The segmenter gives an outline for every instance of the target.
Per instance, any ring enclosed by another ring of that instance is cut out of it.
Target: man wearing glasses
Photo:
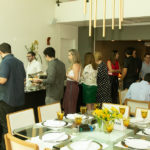
[[[41,67],[41,63],[37,61],[35,57],[35,53],[31,51],[27,53],[28,64],[26,70],[27,76],[27,78],[29,74],[33,74],[38,73],[42,71]]]

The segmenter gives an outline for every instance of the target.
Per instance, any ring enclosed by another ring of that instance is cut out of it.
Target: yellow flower
[[[34,45],[38,45],[39,43],[36,39],[34,42]]]
[[[113,113],[112,116],[114,118],[118,117],[117,116],[116,113]]]
[[[115,107],[111,107],[111,110],[115,112],[119,112],[118,111]]]
[[[120,112],[120,114],[118,114],[118,118],[120,119],[124,117],[123,116]]]
[[[106,118],[106,114],[102,114],[102,118],[105,119]]]
[[[105,107],[103,111],[106,115],[107,114],[109,110],[106,108]]]

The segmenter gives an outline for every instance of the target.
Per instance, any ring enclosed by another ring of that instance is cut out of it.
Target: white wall
[[[57,19],[57,22],[66,22],[81,21],[88,20],[89,18],[89,3],[87,3],[87,13],[85,17],[83,13],[84,0],[75,0],[77,1],[61,3],[59,8],[56,6],[55,18]],[[150,4],[150,0],[124,0],[124,17],[127,18],[148,16],[149,18],[150,14],[150,10],[149,8]],[[112,0],[106,0],[107,4],[107,6],[106,19],[110,19],[112,16]],[[102,19],[103,15],[103,0],[98,0],[98,5],[97,3],[98,8],[97,19]],[[118,18],[119,14],[119,9],[116,9],[116,18]],[[116,0],[116,8],[118,8],[119,4],[119,0]],[[95,0],[93,0],[93,11],[94,9],[94,4]],[[94,17],[94,10],[93,12],[93,19]]]
[[[56,50],[56,56],[60,57],[61,53],[60,52],[61,45],[60,47],[60,39],[63,38],[75,38],[76,42],[77,40],[77,28],[69,26],[53,24],[55,4],[55,0],[0,0],[0,43],[5,42],[11,43],[13,54],[24,62],[26,67],[27,62],[26,57],[27,50],[26,52],[25,46],[26,44],[29,48],[34,40],[39,40],[39,52],[43,57],[43,51],[45,47],[47,47],[46,43],[47,37],[51,37],[51,46],[53,46]],[[46,68],[44,57],[43,59],[43,65],[44,71]]]

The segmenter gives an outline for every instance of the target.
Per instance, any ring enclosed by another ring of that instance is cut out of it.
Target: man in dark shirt
[[[133,58],[132,54],[132,50],[128,49],[125,51],[126,58],[124,62],[123,70],[122,71],[122,75],[121,79],[123,80],[123,88],[126,89],[126,88],[128,89],[131,84],[137,80],[138,67],[137,64],[136,60]]]
[[[16,58],[11,54],[11,47],[9,44],[5,43],[4,43],[0,45],[0,56],[2,57],[2,61],[0,65],[0,149],[3,150],[5,149],[3,136],[6,132],[7,133],[6,114],[9,113],[19,110],[24,104],[24,86],[25,72],[24,67],[22,62]]]
[[[141,70],[142,66],[142,60],[137,56],[137,52],[135,48],[133,47],[129,48],[132,50],[132,55],[133,57],[136,61],[138,69],[137,76],[137,80],[139,80],[139,74]]]

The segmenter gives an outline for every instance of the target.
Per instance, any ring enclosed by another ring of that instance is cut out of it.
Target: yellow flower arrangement
[[[29,49],[25,44],[25,48],[26,48],[28,52],[31,51],[36,53],[37,55],[38,51],[38,47],[39,43],[36,39],[34,42],[33,41],[31,45]]]
[[[102,125],[102,121],[103,123],[103,127],[104,131],[111,132],[113,130],[113,126],[115,119],[121,119],[123,117],[121,113],[114,107],[109,108],[111,109],[106,108],[102,109],[97,109],[93,111],[93,115],[97,121],[100,129]]]
[[[114,107],[111,107],[111,109],[106,108],[102,109],[97,109],[93,111],[93,115],[97,120],[108,121],[114,121],[116,119],[121,119],[122,118],[122,114]]]
[[[26,50],[29,52],[30,52],[30,51],[35,53],[36,55],[36,59],[38,59],[39,58],[42,64],[42,59],[38,51],[39,42],[36,40],[33,42],[32,42],[31,46],[29,48],[25,45]]]

